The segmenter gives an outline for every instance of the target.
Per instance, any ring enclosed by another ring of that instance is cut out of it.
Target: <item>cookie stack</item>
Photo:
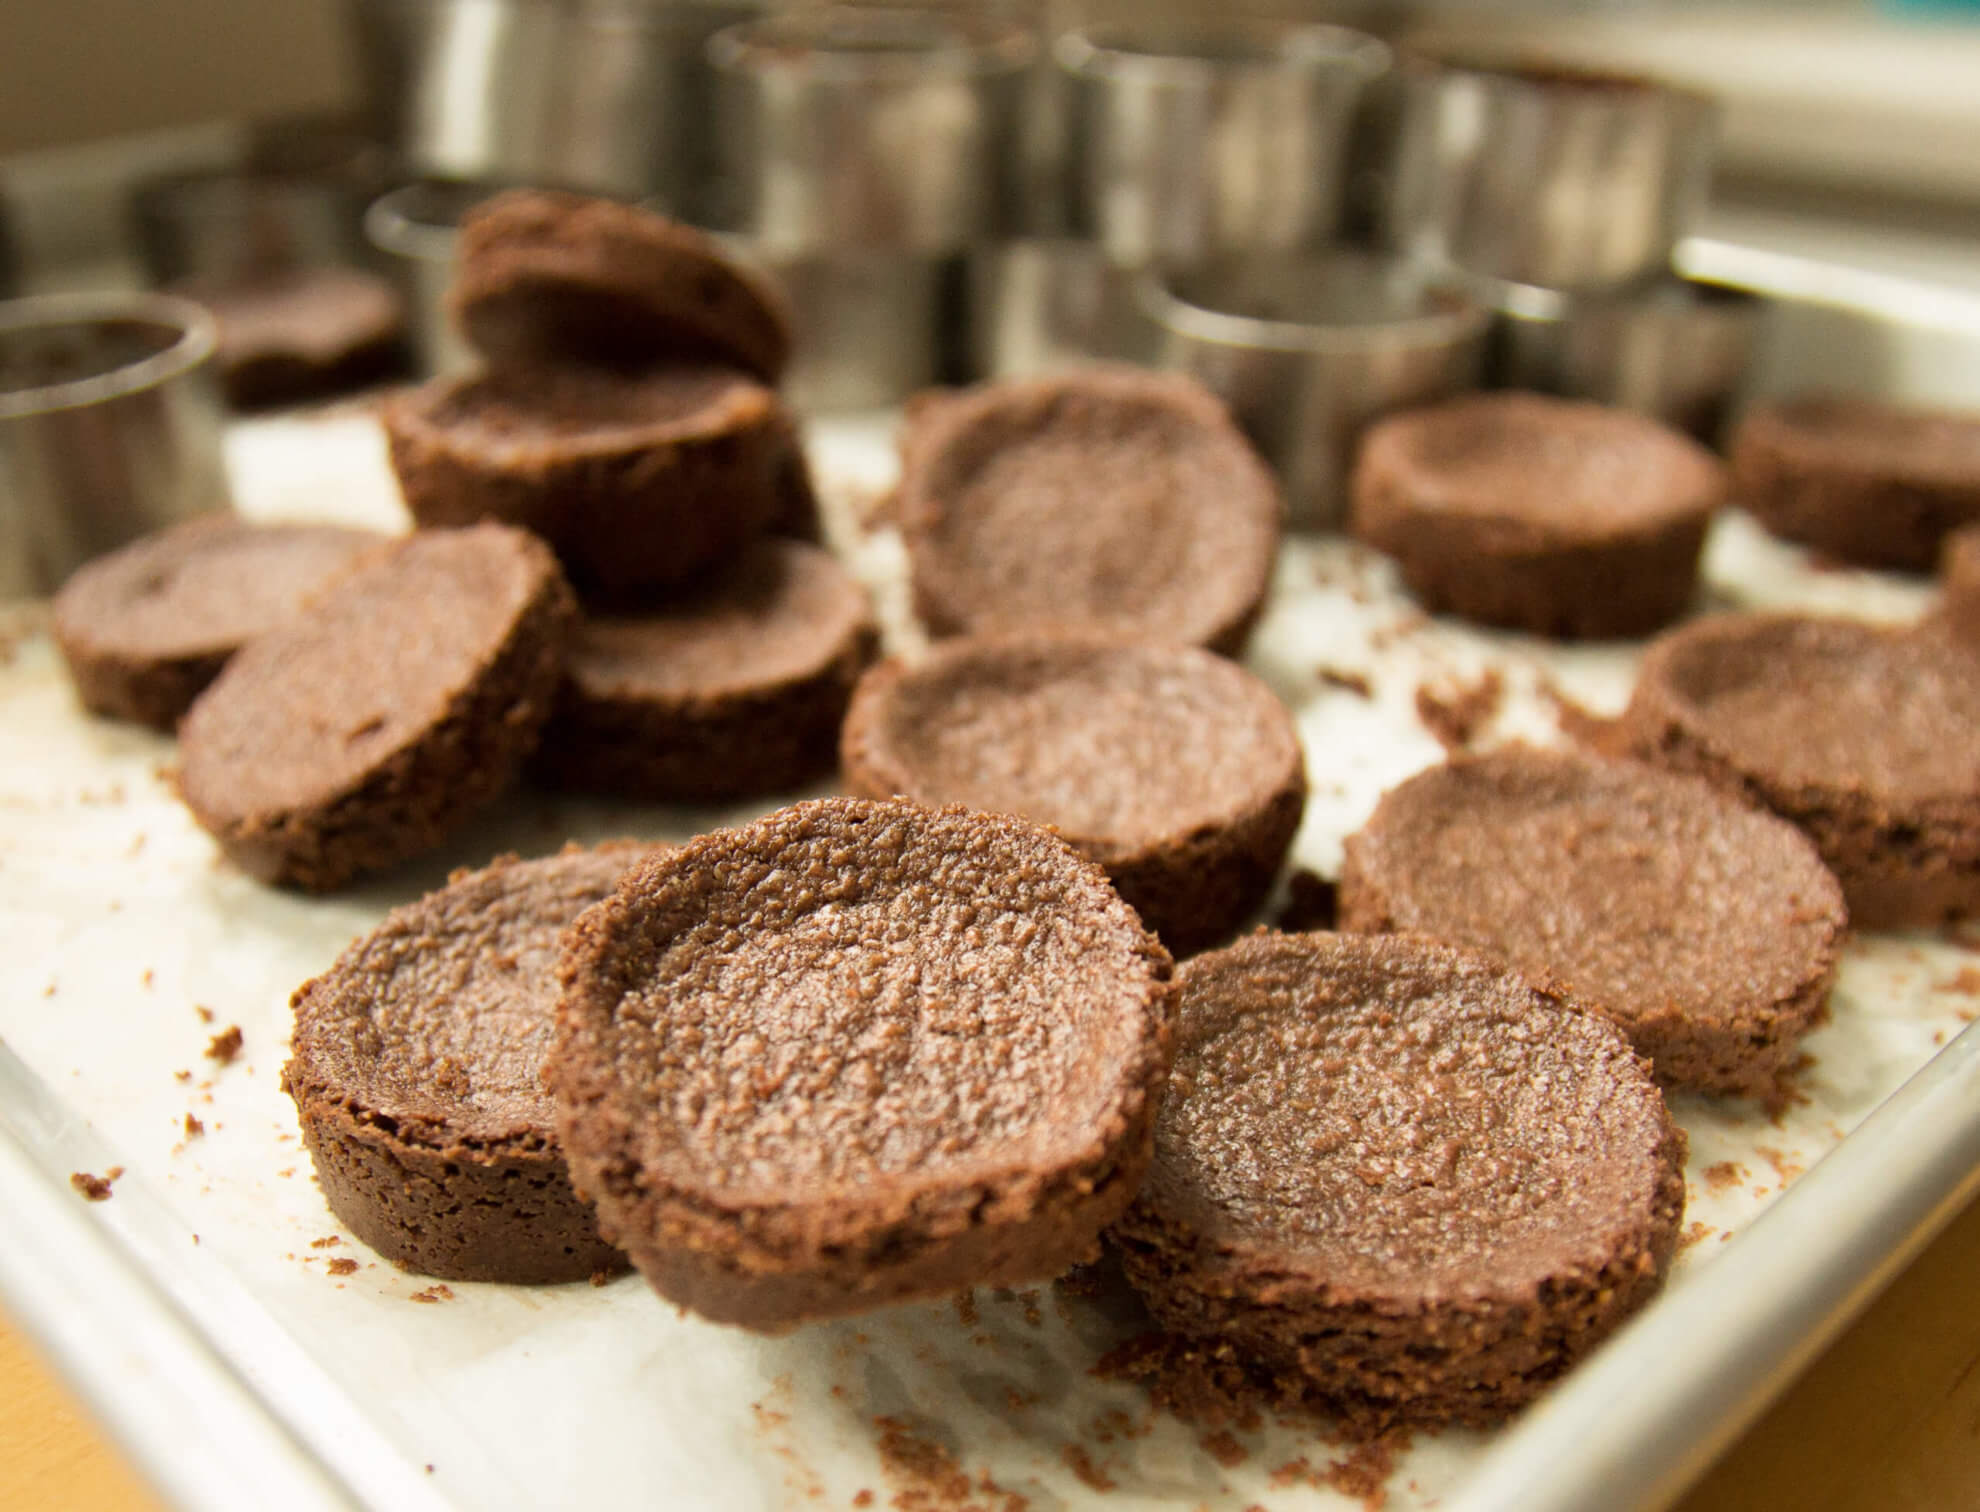
[[[831,766],[845,697],[877,642],[864,595],[817,544],[818,514],[794,419],[773,388],[792,355],[788,319],[778,296],[696,230],[622,203],[519,190],[487,201],[464,221],[450,306],[459,328],[488,363],[484,371],[433,381],[389,405],[384,416],[393,464],[413,518],[424,528],[498,520],[527,528],[552,546],[586,605],[536,767],[554,785],[651,800],[712,800],[797,788]]]

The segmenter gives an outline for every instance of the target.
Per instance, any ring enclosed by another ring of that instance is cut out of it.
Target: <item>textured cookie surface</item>
[[[1189,379],[1101,368],[1062,377],[990,384],[910,410],[899,502],[918,611],[935,634],[1046,629],[1094,629],[1202,644],[1229,654],[1240,648],[1266,597],[1284,508],[1274,479],[1215,398]]]
[[[1676,618],[1693,597],[1705,528],[1726,493],[1725,473],[1714,457],[1695,442],[1647,418],[1592,404],[1514,392],[1466,397],[1379,421],[1365,437],[1353,476],[1351,528],[1356,535],[1397,559],[1410,590],[1432,610],[1543,634],[1592,637],[1641,634]]]
[[[558,1040],[545,1074],[577,1185],[597,1202],[603,1227],[663,1295],[715,1319],[770,1330],[962,1287],[1048,1277],[1086,1254],[1141,1180],[1168,1055],[1169,959],[1092,866],[1046,833],[1001,816],[832,798],[793,806],[743,827],[710,835],[635,873],[575,927],[565,954]]]
[[[704,800],[789,791],[828,771],[836,760],[840,724],[859,672],[873,657],[878,639],[865,593],[825,550],[788,540],[762,540],[746,550],[736,563],[701,586],[647,614],[587,618],[577,633],[555,713],[539,750],[535,773],[553,785],[655,800]]]
[[[625,1263],[597,1234],[595,1219],[570,1188],[539,1073],[553,1027],[560,937],[577,915],[610,894],[624,870],[653,853],[649,847],[621,844],[523,862],[510,858],[452,879],[446,887],[394,912],[295,996],[294,1053],[284,1075],[331,1209],[368,1245],[414,1270],[451,1279],[541,1282],[578,1280]]]
[[[864,678],[846,724],[842,754],[847,783],[856,791],[1016,814],[1048,826],[1101,866],[1172,951],[1189,952],[1228,934],[1264,897],[1297,828],[1305,797],[1304,759],[1291,716],[1267,686],[1243,669],[1195,647],[1082,636],[997,636],[946,641],[918,665],[892,661]]]
[[[1804,836],[1783,820],[1741,804],[1702,781],[1631,763],[1516,748],[1433,767],[1388,793],[1364,829],[1348,840],[1340,900],[1344,928],[1415,933],[1495,955],[1565,998],[1617,1021],[1667,1084],[1778,1099],[1802,1035],[1822,1013],[1848,922],[1840,887]]]
[[[180,794],[241,869],[263,880],[323,890],[430,849],[506,786],[534,744],[552,705],[575,615],[575,603],[553,556],[537,539],[506,526],[482,525],[462,530],[421,532],[381,551],[338,579],[301,614],[240,652],[181,723]]]
[[[85,566],[69,579],[54,601],[54,630],[84,705],[92,711],[169,730],[239,648],[293,616],[316,591],[384,538],[366,531],[318,525],[259,525],[230,516],[205,516],[147,537]]]
[[[1645,1066],[1611,1023],[1566,1008],[1480,958],[1416,940],[1318,934],[1252,936],[1182,967],[1176,1065],[1148,1181],[1114,1234],[1130,1278],[1164,1326],[1190,1337],[1226,1337],[1258,1367],[1359,1429],[1403,1422],[1488,1422],[1528,1400],[1653,1294],[1674,1248],[1683,1204],[1683,1143]]]
[[[1783,816],[1806,832],[1843,886],[1853,923],[1867,929],[1925,926],[1980,911],[1980,654],[1954,636],[1873,626],[1856,621],[1781,615],[1726,615],[1704,620],[1663,637],[1650,649],[1618,733],[1629,752],[1675,769],[1697,773]]]

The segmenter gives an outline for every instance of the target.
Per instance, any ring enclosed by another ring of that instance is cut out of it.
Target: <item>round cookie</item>
[[[1932,410],[1855,397],[1810,396],[1752,407],[1741,421],[1731,450],[1737,500],[1775,534],[1813,547],[1846,562],[1920,572],[1931,571],[1948,531],[1980,520],[1980,413]]]
[[[1712,616],[1653,643],[1617,732],[1623,750],[1672,769],[1695,773],[1799,826],[1843,886],[1852,922],[1861,929],[1924,927],[1980,911],[1980,657],[1951,637],[1844,620],[1765,614]]]
[[[1359,1433],[1403,1423],[1490,1423],[1530,1400],[1656,1292],[1675,1247],[1684,1201],[1684,1144],[1647,1069],[1612,1023],[1566,1008],[1479,957],[1407,937],[1259,933],[1181,968],[1175,1069],[1157,1126],[1155,1159],[1141,1193],[1111,1234],[1130,1280],[1162,1326],[1186,1337],[1226,1340],[1285,1397],[1322,1408]]]
[[[1491,625],[1568,638],[1606,638],[1642,635],[1682,615],[1694,595],[1705,531],[1727,490],[1723,467],[1703,446],[1652,419],[1603,406],[1522,392],[1469,396],[1380,420],[1366,433],[1353,474],[1350,531],[1396,560],[1407,587],[1428,609]]]
[[[345,267],[301,268],[270,277],[224,285],[184,285],[175,290],[204,304],[215,316],[219,332],[215,363],[228,403],[242,409],[293,403],[354,389],[393,375],[405,362],[405,323],[403,302],[391,283],[378,276]]]
[[[245,647],[197,701],[180,726],[179,794],[236,865],[261,880],[322,892],[430,849],[506,786],[532,748],[551,709],[576,612],[571,592],[547,547],[525,532],[491,523],[456,531],[424,531],[384,549],[340,578],[300,615]]]
[[[651,800],[707,801],[790,791],[833,768],[840,727],[857,676],[876,654],[878,638],[866,595],[827,551],[794,541],[765,539],[710,581],[644,615],[585,620],[576,634],[554,712],[538,751],[535,774],[552,786]]]
[[[1094,1253],[1100,1229],[1120,1214],[1142,1179],[1169,1057],[1170,959],[1096,869],[1051,835],[1005,816],[840,798],[799,804],[697,841],[627,877],[614,897],[582,917],[566,941],[558,1034],[544,1073],[577,1187],[596,1202],[602,1228],[664,1297],[715,1320],[767,1331],[965,1288],[1046,1279]]]
[[[577,1280],[625,1266],[625,1259],[599,1237],[594,1216],[572,1189],[538,1072],[554,1025],[560,938],[579,913],[610,895],[624,871],[653,854],[649,847],[621,843],[524,862],[508,856],[479,871],[457,873],[444,888],[397,909],[294,995],[293,1054],[283,1076],[329,1207],[367,1246],[408,1269],[452,1280],[546,1283]]]
[[[382,411],[393,465],[412,516],[423,526],[458,526],[489,518],[525,527],[549,541],[578,585],[610,596],[677,585],[730,555],[800,507],[792,459],[795,435],[773,392],[741,374],[718,368],[671,368],[634,376],[569,367],[503,370],[439,379],[395,399]]]
[[[1053,377],[985,384],[910,409],[896,506],[909,553],[915,607],[933,635],[1079,629],[1183,641],[1236,655],[1262,609],[1278,547],[1284,505],[1277,484],[1218,400],[1191,379],[1122,369],[1095,369]]]
[[[1193,646],[1090,637],[1005,636],[966,638],[940,644],[919,664],[889,661],[862,678],[844,727],[840,756],[847,786],[857,793],[1015,814],[1049,827],[1100,867],[1170,950],[1183,955],[1225,938],[1263,902],[1300,822],[1307,790],[1302,749],[1290,714],[1266,685],[1233,663]]]
[[[617,202],[540,189],[518,189],[492,197],[469,213],[461,228],[449,305],[467,340],[494,366],[580,362],[635,369],[690,361],[732,365],[773,383],[789,360],[792,339],[788,315],[774,290],[728,256],[704,233],[654,213]]]
[[[241,647],[294,616],[311,596],[385,538],[370,532],[330,526],[254,524],[230,515],[208,515],[145,537],[82,567],[59,590],[53,602],[53,631],[83,706],[100,715],[137,722],[168,732]]]
[[[1803,1033],[1822,1017],[1848,922],[1841,889],[1806,838],[1787,822],[1728,797],[1704,782],[1636,764],[1516,747],[1431,768],[1387,793],[1364,828],[1347,840],[1339,898],[1344,929],[1410,933],[1491,954],[1568,1001],[1616,1021],[1666,1085],[1782,1100]]]

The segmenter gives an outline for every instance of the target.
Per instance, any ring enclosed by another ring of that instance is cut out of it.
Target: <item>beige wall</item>
[[[321,108],[342,102],[350,75],[342,44],[340,0],[0,0],[0,154],[87,141],[125,133],[223,119]]]

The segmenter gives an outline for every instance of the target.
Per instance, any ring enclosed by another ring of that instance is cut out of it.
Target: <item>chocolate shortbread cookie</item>
[[[792,334],[781,297],[700,230],[622,203],[539,189],[521,189],[494,196],[471,212],[462,225],[449,304],[468,341],[496,366],[585,362],[632,369],[696,361],[733,365],[773,383],[789,360]]]
[[[706,801],[789,791],[830,770],[836,761],[840,724],[859,674],[877,652],[878,637],[865,593],[826,551],[795,541],[764,539],[709,582],[647,614],[585,620],[575,638],[557,704],[538,752],[535,775],[554,786],[650,800]]]
[[[740,373],[718,368],[670,368],[635,377],[571,367],[503,370],[436,380],[395,400],[382,412],[394,466],[410,512],[422,526],[457,526],[489,518],[526,527],[550,542],[578,586],[612,596],[680,584],[739,550],[791,510],[793,431],[773,393]]]
[[[1147,1183],[1112,1234],[1128,1276],[1162,1326],[1184,1336],[1225,1340],[1287,1398],[1317,1404],[1360,1433],[1400,1423],[1489,1423],[1529,1401],[1655,1293],[1675,1247],[1684,1201],[1684,1144],[1646,1067],[1614,1024],[1565,1007],[1478,956],[1404,937],[1258,933],[1181,968],[1176,1063]]]
[[[1932,410],[1857,397],[1809,396],[1751,407],[1733,439],[1732,462],[1737,499],[1773,533],[1853,563],[1921,572],[1931,571],[1948,531],[1980,520],[1980,413]]]
[[[235,864],[258,879],[321,892],[430,849],[510,783],[550,713],[576,612],[570,590],[547,547],[524,532],[492,523],[455,531],[423,531],[367,559],[335,582],[294,619],[247,645],[195,703],[180,726],[179,793]]]
[[[1525,393],[1500,393],[1465,397],[1380,420],[1364,438],[1353,475],[1350,529],[1358,537],[1396,559],[1406,586],[1428,609],[1491,625],[1568,638],[1626,637],[1647,633],[1679,617],[1694,596],[1704,532],[1727,492],[1723,467],[1695,441],[1648,418],[1603,406]]]
[[[1265,684],[1231,662],[1195,647],[1092,637],[998,636],[947,641],[917,665],[891,660],[862,678],[843,732],[841,756],[846,784],[855,792],[1016,814],[1048,827],[1101,866],[1148,926],[1179,956],[1227,937],[1263,901],[1298,827],[1306,795],[1304,759],[1292,716]]]
[[[382,277],[346,267],[303,268],[223,285],[183,285],[174,290],[205,305],[215,316],[219,334],[214,363],[229,404],[242,409],[287,404],[343,392],[382,380],[399,371],[406,359],[404,305],[398,292]]]
[[[1236,655],[1263,607],[1278,547],[1284,505],[1276,482],[1215,396],[1190,379],[1121,369],[1095,369],[1060,376],[981,385],[911,409],[896,507],[908,548],[916,609],[934,635],[1081,628],[1195,643]]]
[[[1853,924],[1866,930],[1927,926],[1980,911],[1980,656],[1955,638],[1846,620],[1744,613],[1713,617],[1673,632],[1653,643],[1617,732],[1624,750],[1669,768],[1695,773],[1793,822],[1807,834],[1843,887]]]
[[[1050,834],[1004,816],[839,798],[795,805],[747,825],[705,837],[634,873],[575,925],[566,945],[558,1035],[544,1073],[577,1187],[597,1203],[601,1226],[663,1296],[713,1319],[767,1331],[973,1286],[1043,1279],[1094,1253],[1100,1229],[1119,1215],[1142,1179],[1169,1055],[1170,959],[1095,868]]]
[[[437,892],[392,911],[376,930],[354,942],[330,969],[295,992],[293,1054],[283,1076],[329,1207],[362,1241],[401,1266],[446,1279],[527,1283],[569,1282],[623,1267],[626,1261],[598,1236],[595,1217],[571,1188],[539,1070],[551,1037],[559,989],[556,972],[561,935],[582,911],[610,895],[624,871],[654,854],[654,848],[622,843],[524,862],[511,857],[454,877]]]
[[[53,630],[82,704],[92,712],[169,731],[242,646],[293,617],[310,597],[386,538],[367,531],[305,524],[260,525],[229,515],[208,515],[147,536],[78,569],[54,598]]]
[[[1339,897],[1344,929],[1406,932],[1493,954],[1554,994],[1618,1022],[1664,1084],[1780,1101],[1798,1056],[1798,1039],[1822,1016],[1848,922],[1841,889],[1808,840],[1789,823],[1730,798],[1703,781],[1640,765],[1520,747],[1434,766],[1387,793],[1362,831],[1348,839]]]

